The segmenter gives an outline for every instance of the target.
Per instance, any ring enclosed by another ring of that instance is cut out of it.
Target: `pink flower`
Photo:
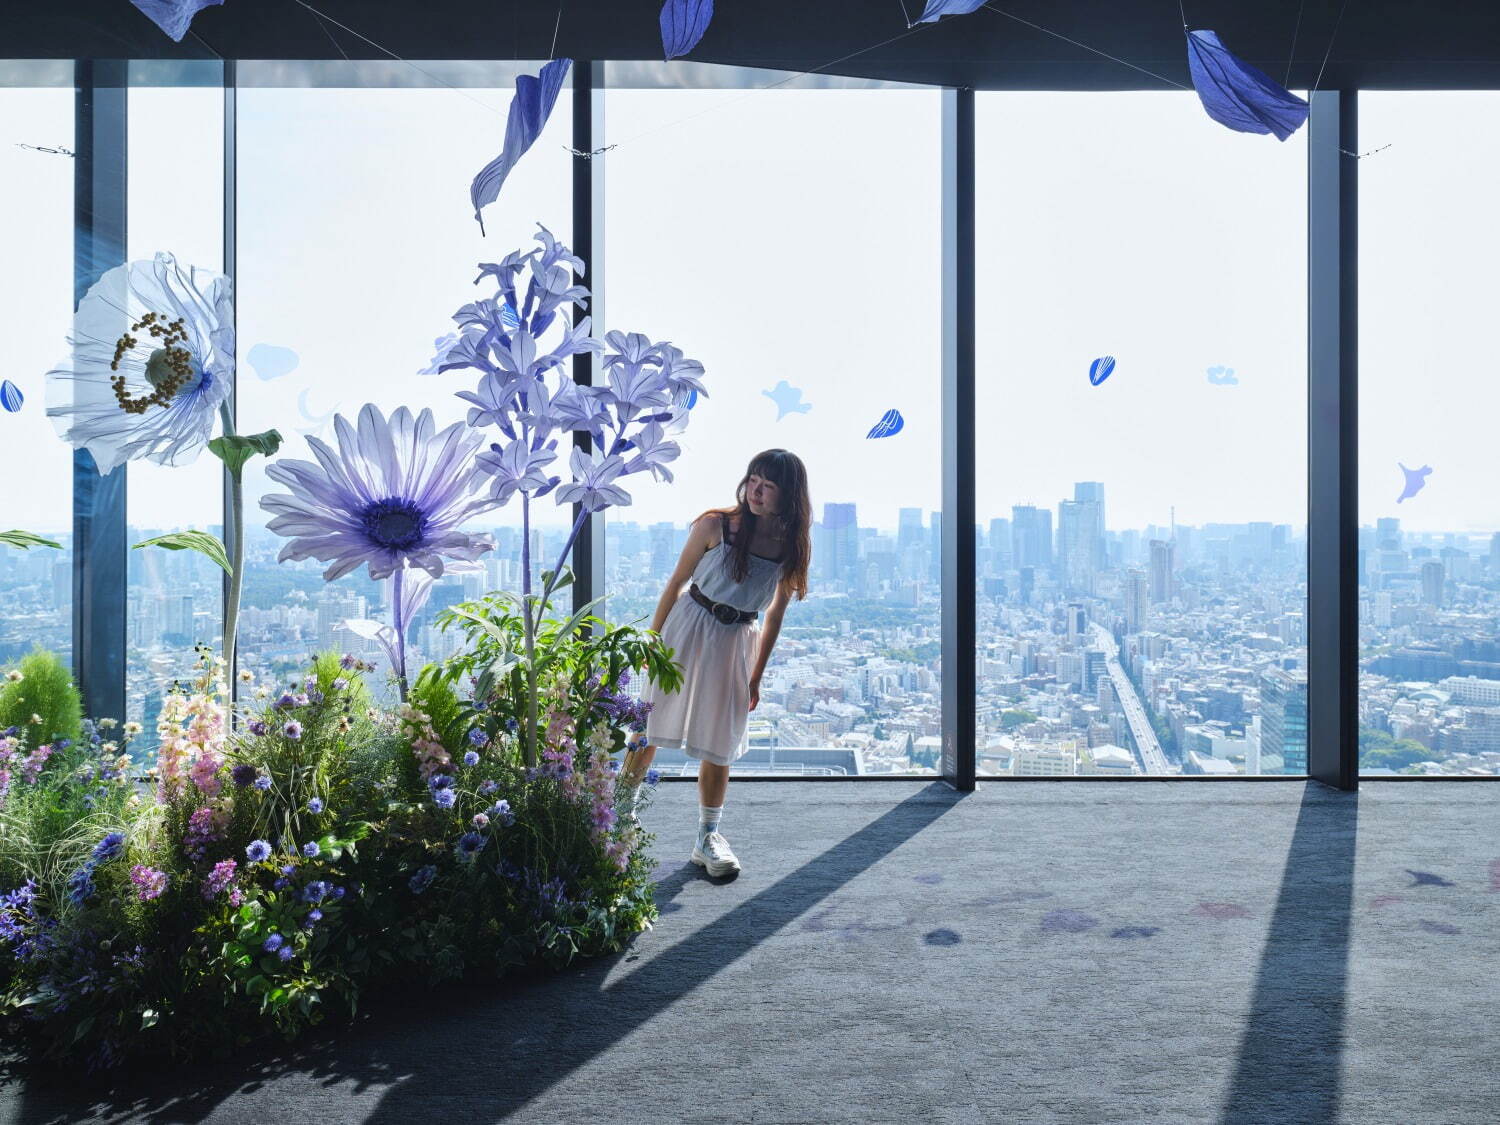
[[[216,864],[210,874],[204,879],[201,890],[202,896],[205,900],[211,900],[229,887],[235,876],[237,865],[236,861],[232,859],[227,859]]]
[[[137,891],[138,900],[143,902],[158,898],[168,886],[168,877],[166,873],[156,869],[141,865],[135,865],[130,872],[130,878]]]

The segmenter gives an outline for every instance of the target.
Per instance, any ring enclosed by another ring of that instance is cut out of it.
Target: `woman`
[[[691,525],[688,541],[658,603],[652,625],[671,649],[684,674],[679,690],[668,694],[652,685],[642,693],[651,704],[644,747],[628,752],[624,769],[633,809],[640,779],[660,745],[679,750],[699,761],[700,821],[691,859],[715,876],[739,871],[740,865],[719,829],[730,764],[746,751],[748,713],[758,705],[761,681],[791,596],[805,598],[810,557],[811,508],[805,467],[796,454],[773,448],[754,457],[737,489],[735,507],[708,510]],[[764,626],[756,623],[759,612],[765,611]]]

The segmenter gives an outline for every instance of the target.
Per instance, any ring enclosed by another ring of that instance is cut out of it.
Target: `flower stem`
[[[524,731],[523,748],[524,759],[528,768],[535,767],[537,760],[537,712],[538,708],[535,660],[535,640],[537,623],[533,616],[530,601],[531,591],[529,494],[522,492],[523,533],[522,556],[522,587],[523,631],[525,647],[528,689],[527,694],[527,720]]]
[[[242,590],[244,565],[243,504],[242,469],[230,467],[230,490],[228,520],[230,530],[231,566],[229,587],[224,606],[223,633],[223,653],[232,699],[236,680],[236,656],[237,622]],[[231,437],[237,434],[227,399],[220,407],[223,437]]]
[[[405,633],[407,624],[403,616],[403,587],[404,567],[395,570],[392,580],[393,612],[393,625],[396,635],[396,670],[400,703],[406,703],[408,695],[408,687],[406,657],[406,642]]]

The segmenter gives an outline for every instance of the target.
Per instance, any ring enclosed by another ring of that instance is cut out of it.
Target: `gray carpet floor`
[[[553,976],[383,999],[350,1028],[322,1030],[294,1047],[267,1047],[240,1063],[128,1074],[96,1089],[34,1073],[12,1060],[0,1099],[0,1121],[305,1122],[955,1122],[1494,1123],[1500,1110],[1500,789],[1480,782],[1368,783],[1355,795],[1300,782],[984,783],[971,795],[917,780],[872,783],[732,782],[722,828],[745,865],[737,879],[711,880],[686,861],[697,816],[692,783],[666,783],[643,821],[655,833],[662,920],[623,954]]]

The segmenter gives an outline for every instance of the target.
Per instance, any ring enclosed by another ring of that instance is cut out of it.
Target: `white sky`
[[[979,95],[979,520],[1028,501],[1052,507],[1080,480],[1104,480],[1110,527],[1179,522],[1305,519],[1305,140],[1236,135],[1206,119],[1192,94]],[[669,338],[706,364],[709,393],[685,435],[677,485],[640,484],[624,519],[680,521],[727,498],[749,455],[771,443],[792,447],[809,462],[815,503],[855,500],[862,523],[894,526],[897,507],[939,505],[939,96],[933,91],[783,90],[728,98],[722,90],[611,91],[605,139],[631,138],[607,155],[606,326]],[[475,295],[473,264],[528,244],[536,220],[568,236],[568,95],[485,217],[491,237],[482,239],[466,205],[469,178],[498,148],[508,90],[468,91],[493,110],[449,90],[245,89],[240,94],[239,298],[242,428],[280,427],[294,456],[305,456],[303,413],[426,404],[458,419],[463,375],[415,376],[452,311]],[[1361,162],[1363,522],[1397,514],[1410,529],[1487,531],[1500,525],[1492,486],[1500,465],[1494,431],[1500,392],[1485,370],[1491,270],[1500,231],[1490,198],[1500,143],[1486,128],[1500,106],[1496,94],[1366,94],[1361,101],[1361,148],[1392,147]],[[28,395],[20,415],[0,414],[1,525],[63,531],[70,523],[70,457],[46,418],[41,374],[63,354],[71,297],[72,161],[16,146],[72,144],[73,91],[0,88],[0,243],[11,266],[0,281],[9,377]],[[219,266],[218,91],[133,90],[130,253],[169,249],[200,265]],[[131,466],[131,524],[217,523],[217,461],[181,471]],[[265,383],[245,359],[256,342],[292,348],[302,361],[290,376]],[[763,391],[786,378],[814,409],[780,420]],[[1397,507],[1400,462],[1435,468],[1425,491]],[[871,442],[863,435],[892,406],[907,418],[900,436]],[[1109,353],[1119,364],[1107,383],[1089,386],[1088,362]],[[157,143],[152,130],[168,122],[196,141]],[[1233,366],[1238,386],[1211,386],[1207,367]]]

